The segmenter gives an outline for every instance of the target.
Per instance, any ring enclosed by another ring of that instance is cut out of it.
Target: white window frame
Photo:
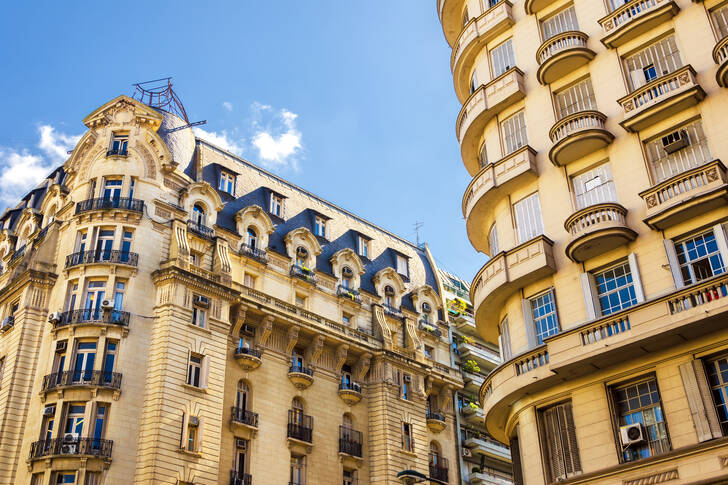
[[[581,273],[580,277],[584,298],[586,311],[588,320],[592,320],[604,316],[600,304],[595,275],[625,263],[627,263],[632,277],[632,283],[637,301],[636,304],[640,304],[646,300],[636,253],[630,253],[626,261],[622,260],[609,265],[601,269],[589,272]]]
[[[403,276],[409,277],[409,258],[400,254],[396,254],[396,272]]]
[[[513,211],[519,245],[534,238],[544,233],[542,213],[538,191],[523,198],[513,204]]]
[[[529,348],[534,348],[541,345],[538,341],[538,334],[535,317],[533,313],[533,302],[538,299],[550,293],[553,306],[553,313],[556,325],[556,332],[543,336],[542,340],[556,334],[560,333],[561,329],[554,288],[549,288],[522,300],[522,309],[526,326],[526,335]]]
[[[283,206],[284,200],[281,196],[271,192],[270,205],[270,213],[278,217],[283,218]]]
[[[231,195],[234,195],[235,189],[235,184],[236,176],[228,172],[222,170],[220,171],[218,188],[222,191]]]
[[[314,230],[314,234],[321,237],[326,237],[326,221],[323,217],[317,216],[315,217]]]
[[[358,239],[358,243],[359,255],[369,259],[369,253],[370,249],[369,240],[359,235]]]
[[[675,240],[664,240],[664,244],[668,261],[675,285],[676,290],[686,286],[682,274],[677,254],[676,245]],[[683,240],[698,236],[707,232],[712,231],[715,237],[716,243],[718,247],[718,252],[722,259],[724,267],[728,270],[728,240],[726,236],[725,230],[722,224],[716,224],[708,231],[699,232],[686,237],[677,239],[678,243]],[[692,282],[690,285],[700,283],[701,280]]]

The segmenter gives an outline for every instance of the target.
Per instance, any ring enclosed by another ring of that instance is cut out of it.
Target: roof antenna
[[[135,88],[132,98],[137,100],[151,107],[161,109],[167,111],[176,115],[183,120],[186,124],[164,131],[170,133],[192,127],[207,124],[206,120],[194,122],[190,122],[185,109],[179,97],[172,88],[171,76],[150,81],[132,84]]]
[[[423,226],[425,222],[417,221],[413,224],[416,235],[416,243],[418,247],[422,246],[420,242],[420,230]]]

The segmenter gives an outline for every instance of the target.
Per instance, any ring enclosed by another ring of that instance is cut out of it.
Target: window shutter
[[[188,415],[187,413],[183,412],[182,419],[182,423],[180,441],[180,448],[185,450],[186,446],[186,438],[188,423],[189,422]]]
[[[510,447],[512,463],[513,477],[513,481],[514,485],[524,485],[523,478],[521,459],[519,441],[517,437],[512,437],[510,440]]]
[[[679,365],[679,369],[692,417],[695,430],[699,441],[701,442],[716,438],[721,437],[720,425],[711,396],[710,390],[701,360],[694,360]]]
[[[204,429],[205,419],[202,417],[200,417],[195,441],[195,452],[202,452],[202,442],[204,433]]]
[[[563,447],[564,462],[567,476],[572,476],[581,472],[580,456],[576,439],[576,433],[573,419],[572,406],[571,402],[567,402],[556,407],[556,411],[558,414],[560,429],[560,434]]]
[[[528,348],[531,349],[537,347],[537,342],[530,300],[526,299],[522,299],[522,308],[525,326],[526,328],[526,333]]]
[[[201,372],[200,383],[200,387],[204,388],[208,387],[209,376],[210,360],[210,356],[202,356]]]
[[[545,459],[547,468],[547,474],[550,482],[566,478],[566,471],[564,465],[565,461],[561,444],[560,437],[562,434],[559,425],[556,407],[552,407],[541,412],[542,441],[546,452],[544,459]]]
[[[595,294],[595,282],[592,274],[588,273],[581,273],[580,278],[585,303],[587,318],[588,320],[592,320],[601,315],[600,307]]]
[[[645,302],[645,297],[638,265],[637,262],[637,258],[635,253],[630,253],[628,256],[628,261],[633,281],[633,285],[638,303]]]
[[[663,241],[667,256],[667,257],[674,281],[676,290],[684,287],[684,282],[680,270],[680,268],[674,243],[672,240],[665,240]]]

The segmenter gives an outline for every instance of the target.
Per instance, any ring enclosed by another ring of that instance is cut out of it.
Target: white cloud
[[[233,109],[233,104],[228,101],[224,101],[222,104],[223,108],[228,111],[232,111]]]
[[[242,145],[237,141],[231,138],[231,136],[224,130],[220,132],[208,131],[198,127],[194,127],[194,132],[196,136],[207,141],[212,144],[238,155],[242,155],[243,149]]]
[[[295,125],[298,115],[285,109],[278,111],[277,123],[268,123],[265,128],[261,128],[260,122],[254,121],[254,126],[258,126],[258,132],[251,138],[251,143],[257,150],[260,163],[271,168],[291,168],[298,171],[298,161],[302,148],[302,135]],[[263,111],[271,111],[271,106],[255,103],[252,108],[259,113]]]
[[[77,144],[81,137],[81,135],[74,136],[56,132],[54,128],[49,125],[42,125],[38,128],[40,136],[40,140],[37,147],[44,151],[51,160],[56,162],[61,163],[68,158],[68,150],[72,149]]]

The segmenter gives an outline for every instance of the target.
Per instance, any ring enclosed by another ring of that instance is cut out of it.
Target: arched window
[[[196,204],[193,206],[193,210],[192,221],[200,225],[205,225],[206,220],[204,208],[200,204]]]
[[[247,382],[240,380],[237,387],[236,403],[236,407],[241,410],[247,410],[250,404],[250,388]]]
[[[423,302],[421,306],[422,314],[422,319],[425,323],[429,323],[431,315],[432,309],[431,305],[427,302]]]
[[[250,248],[255,249],[257,248],[258,237],[256,232],[254,228],[252,226],[247,228],[247,243]]]
[[[301,267],[305,267],[307,261],[308,255],[309,254],[307,249],[303,246],[299,246],[296,250],[296,262],[297,266]]]
[[[391,285],[387,285],[384,289],[385,301],[386,304],[391,307],[394,307],[394,290]]]
[[[43,223],[43,227],[47,227],[49,225],[54,222],[55,218],[56,211],[56,207],[54,204],[50,209],[45,215]]]
[[[441,451],[440,447],[438,443],[433,440],[430,444],[430,449],[429,454],[430,464],[434,466],[438,466],[441,462]]]
[[[353,418],[351,414],[346,412],[343,416],[342,421],[342,426],[347,429],[353,429]]]
[[[342,269],[342,286],[347,289],[351,289],[353,285],[353,272],[351,268],[345,265]]]
[[[295,424],[302,425],[304,418],[303,419],[304,413],[304,404],[302,399],[298,397],[295,397],[292,402],[293,418],[293,423]]]

